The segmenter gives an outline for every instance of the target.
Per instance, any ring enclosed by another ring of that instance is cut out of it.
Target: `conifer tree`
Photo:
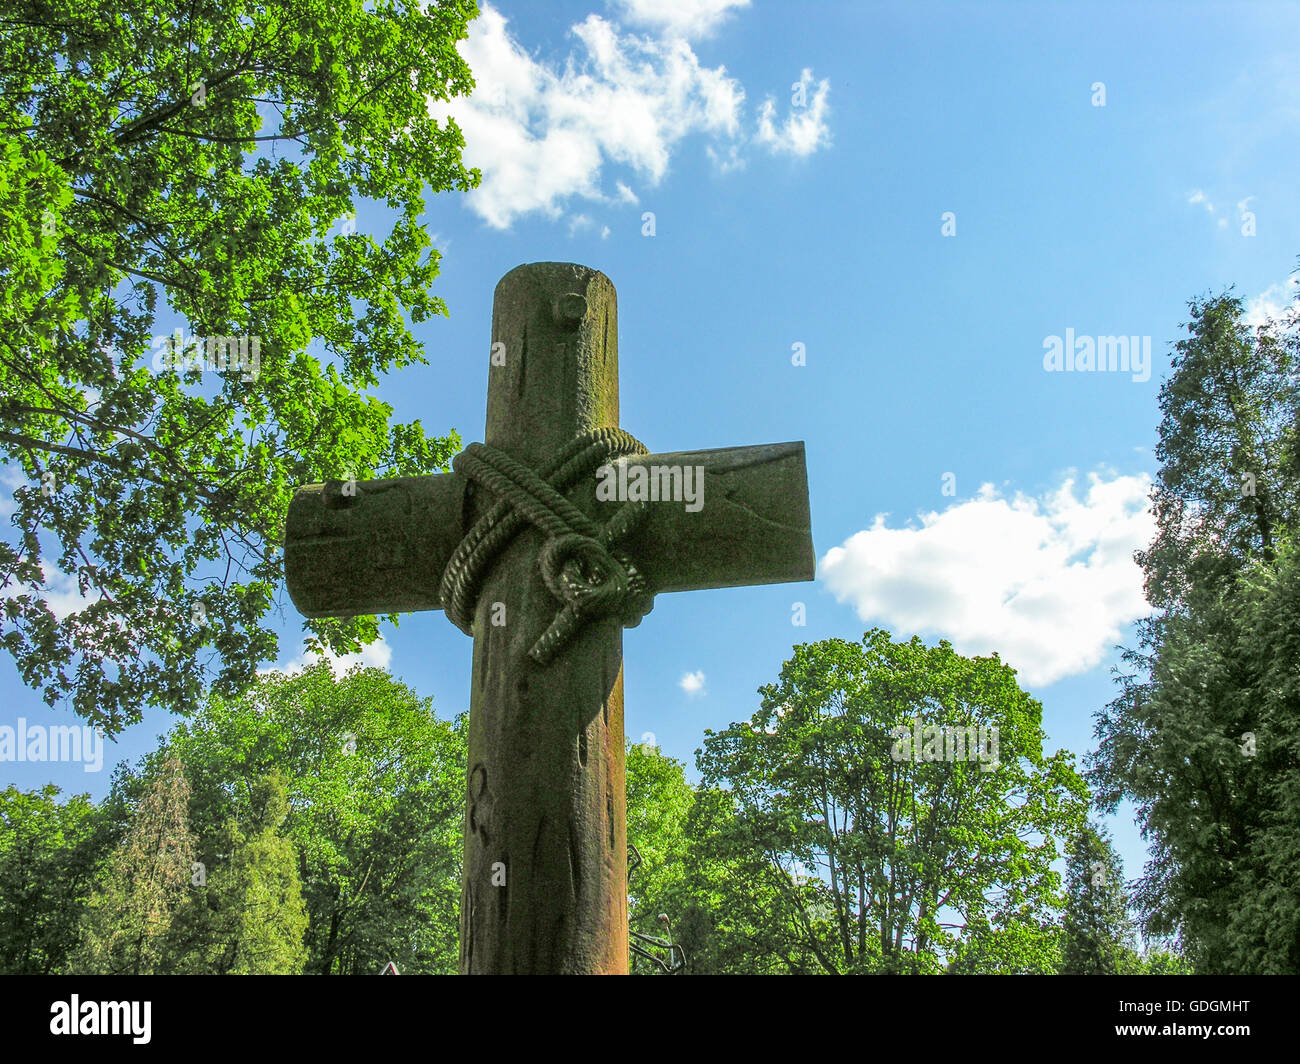
[[[289,808],[284,781],[277,772],[266,776],[254,787],[251,801],[252,817],[247,834],[231,819],[226,828],[227,863],[212,870],[208,914],[208,945],[203,957],[205,971],[220,974],[301,974],[307,956],[304,941],[308,915],[301,893],[298,852],[292,841],[281,833]]]
[[[1068,901],[1065,914],[1061,974],[1136,974],[1138,969],[1133,922],[1129,915],[1121,862],[1104,828],[1087,825],[1073,841],[1068,849],[1067,868]]]
[[[171,755],[164,759],[163,769],[142,797],[122,845],[110,858],[99,886],[89,904],[83,928],[82,944],[72,965],[73,971],[103,974],[164,974],[173,970],[175,958],[171,945],[173,918],[186,904],[191,885],[195,847],[188,823],[189,788],[180,760]]]

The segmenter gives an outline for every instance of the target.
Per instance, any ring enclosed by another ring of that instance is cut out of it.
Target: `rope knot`
[[[575,533],[549,539],[542,548],[539,559],[539,566],[544,580],[553,594],[583,616],[600,616],[616,608],[630,592],[630,577],[619,561],[596,539]]]
[[[562,492],[612,458],[648,452],[636,439],[618,429],[602,429],[575,438],[538,472],[500,451],[482,444],[472,444],[453,460],[453,468],[497,494],[497,502],[466,534],[444,570],[440,592],[445,612],[464,632],[471,633],[478,591],[488,564],[527,520],[547,536],[537,559],[541,575],[550,593],[563,605],[529,653],[538,664],[547,664],[587,620],[615,614],[625,627],[635,627],[653,607],[653,594],[632,561],[614,546],[643,522],[647,512],[645,503],[625,504],[602,529],[567,499]]]

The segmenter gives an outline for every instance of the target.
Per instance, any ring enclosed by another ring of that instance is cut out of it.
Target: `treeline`
[[[146,973],[371,973],[393,959],[402,971],[454,971],[457,958],[456,929],[465,748],[462,722],[439,720],[428,703],[378,669],[358,670],[338,680],[321,664],[292,677],[269,674],[238,700],[213,696],[136,767],[118,766],[108,798],[98,806],[80,797],[60,804],[56,788],[25,794],[12,788],[0,795],[0,969],[7,972]]]
[[[1086,823],[1087,789],[1065,754],[1042,756],[1041,708],[997,659],[962,659],[946,644],[896,643],[874,630],[860,644],[834,640],[797,648],[753,718],[707,738],[698,756],[701,783],[692,787],[681,764],[639,744],[628,747],[629,838],[643,859],[629,881],[632,929],[681,946],[693,973],[942,972],[1133,972],[1178,969],[1177,956],[1136,952],[1118,860],[1106,839]],[[379,669],[357,669],[341,679],[320,664],[294,676],[267,675],[240,699],[213,696],[136,767],[119,766],[106,801],[59,800],[57,788],[0,794],[0,971],[47,973],[376,973],[390,960],[404,973],[451,973],[457,969],[465,720],[441,721],[426,701]],[[999,767],[990,773],[981,761],[895,760],[889,728],[925,710],[937,725],[959,718],[1002,722]],[[1069,850],[1066,882],[1050,866]],[[636,971],[657,971],[653,961],[637,957]]]

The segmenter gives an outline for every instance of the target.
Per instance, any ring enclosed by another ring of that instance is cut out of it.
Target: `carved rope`
[[[453,460],[453,468],[498,496],[490,510],[465,534],[443,571],[440,592],[446,615],[465,633],[471,634],[479,590],[490,563],[526,523],[531,523],[547,537],[537,559],[543,580],[562,607],[528,654],[539,664],[546,665],[588,619],[617,613],[624,627],[635,627],[653,606],[653,594],[629,557],[614,547],[641,524],[647,513],[645,502],[625,503],[602,529],[564,496],[563,492],[613,458],[649,452],[646,447],[622,429],[606,428],[576,436],[538,471],[499,450],[480,443],[471,444]]]

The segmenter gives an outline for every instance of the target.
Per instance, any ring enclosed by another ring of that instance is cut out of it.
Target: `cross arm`
[[[655,593],[812,580],[815,572],[804,447],[800,442],[627,457],[627,467],[646,467],[648,480],[654,478],[656,469],[703,468],[704,488],[699,509],[692,513],[677,502],[651,502],[644,526],[627,540],[626,550]]]
[[[465,477],[451,474],[312,485],[297,490],[287,516],[285,548],[286,583],[296,608],[309,618],[440,609],[439,584],[443,569],[480,509]],[[703,469],[702,504],[692,512],[679,501],[650,502],[643,525],[621,545],[655,592],[812,580],[815,570],[803,442],[635,456],[624,460],[629,469],[645,466],[647,479],[659,468]],[[595,502],[596,479],[570,493],[578,505],[603,523],[617,504]]]

